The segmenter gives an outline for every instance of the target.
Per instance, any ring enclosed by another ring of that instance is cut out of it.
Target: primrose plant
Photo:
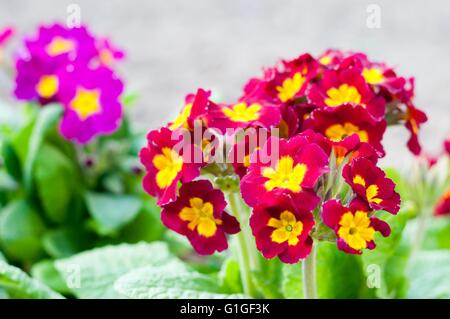
[[[294,264],[302,261],[304,293],[307,298],[316,298],[315,247],[321,241],[335,242],[338,249],[350,254],[360,254],[366,249],[375,249],[375,232],[390,236],[390,226],[376,215],[381,210],[395,215],[400,209],[400,196],[395,190],[395,185],[376,164],[385,154],[381,140],[388,125],[404,124],[411,134],[407,145],[414,154],[419,154],[421,150],[418,140],[419,127],[427,120],[426,115],[413,104],[414,79],[399,76],[387,65],[369,60],[365,54],[329,50],[316,59],[307,53],[292,60],[284,60],[277,66],[265,69],[263,76],[250,79],[244,87],[242,96],[233,104],[218,103],[210,99],[210,91],[198,89],[196,93],[187,95],[183,109],[175,120],[148,134],[148,144],[140,151],[140,159],[146,170],[143,186],[147,193],[157,198],[158,205],[162,208],[161,219],[166,227],[186,237],[199,255],[208,255],[228,249],[229,234],[234,240],[233,249],[238,258],[244,292],[249,296],[258,296],[254,275],[260,267],[258,252],[268,259],[277,257],[284,263]]]

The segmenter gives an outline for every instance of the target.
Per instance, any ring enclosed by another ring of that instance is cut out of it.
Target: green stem
[[[317,299],[316,275],[316,254],[315,243],[314,243],[310,254],[307,258],[303,260],[302,264],[303,284],[304,299]]]
[[[239,207],[238,201],[237,194],[231,191],[228,195],[228,203],[230,207],[232,213],[238,220],[241,226],[241,231],[236,235],[237,239],[236,251],[240,266],[240,271],[244,292],[247,296],[254,297],[256,292],[252,277],[251,258],[251,251],[246,238],[246,234],[248,231],[247,224],[248,226],[248,219],[243,216],[242,212],[242,207]]]

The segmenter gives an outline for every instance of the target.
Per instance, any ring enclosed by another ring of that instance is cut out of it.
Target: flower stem
[[[251,265],[252,261],[250,248],[247,242],[247,233],[249,232],[248,223],[248,216],[244,216],[242,209],[238,203],[238,194],[234,192],[230,192],[227,197],[229,206],[232,213],[238,220],[241,226],[241,231],[236,235],[237,237],[236,253],[239,261],[241,278],[244,292],[247,296],[254,297],[256,293],[251,271],[252,271]]]
[[[310,254],[307,258],[303,260],[302,264],[303,284],[304,299],[317,299],[316,276],[316,249],[314,243]]]

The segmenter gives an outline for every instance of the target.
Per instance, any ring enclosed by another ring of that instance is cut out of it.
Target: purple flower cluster
[[[50,103],[60,103],[64,109],[63,117],[60,123],[60,131],[65,138],[82,144],[90,142],[97,135],[113,133],[119,126],[121,121],[123,112],[120,97],[123,90],[123,84],[111,67],[115,61],[124,58],[124,53],[111,45],[108,39],[101,38],[97,39],[83,26],[76,28],[68,28],[60,24],[55,24],[50,26],[41,26],[38,30],[37,35],[24,39],[24,49],[18,55],[16,59],[16,85],[14,93],[18,99],[38,103],[43,106]]]

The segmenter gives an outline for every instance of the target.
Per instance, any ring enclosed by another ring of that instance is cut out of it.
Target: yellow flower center
[[[361,100],[361,96],[357,89],[353,86],[349,86],[348,84],[343,84],[336,88],[331,88],[326,92],[328,97],[325,101],[326,105],[331,107],[335,107],[343,104],[348,103],[360,104]]]
[[[213,205],[209,202],[204,202],[202,198],[194,197],[189,200],[190,207],[185,207],[179,212],[180,219],[184,221],[188,221],[188,228],[193,231],[197,228],[197,232],[201,235],[208,238],[214,236],[217,229],[217,225],[221,225],[223,221],[214,218],[214,210]]]
[[[302,73],[296,72],[292,78],[287,78],[283,81],[281,86],[277,86],[276,89],[279,93],[278,94],[279,99],[283,102],[285,102],[289,100],[295,96],[300,90],[305,82],[306,78],[301,74]]]
[[[50,98],[54,96],[57,93],[59,85],[59,81],[57,76],[53,75],[43,75],[36,86],[36,90],[40,97],[45,98]]]
[[[364,68],[363,72],[363,76],[368,83],[371,84],[378,84],[382,82],[383,82],[384,78],[383,73],[382,71],[376,68],[372,68],[368,69],[369,68]]]
[[[83,121],[92,115],[97,113],[101,111],[100,98],[100,90],[90,90],[78,87],[75,96],[72,100],[70,104],[71,110],[72,108]]]
[[[301,221],[297,221],[295,216],[292,212],[285,210],[280,215],[280,219],[272,218],[269,219],[267,226],[275,228],[271,235],[272,241],[276,243],[283,243],[287,241],[289,246],[293,246],[297,245],[299,241],[298,236],[302,233],[303,229],[303,224]]]
[[[158,171],[156,175],[156,181],[157,185],[161,190],[171,185],[178,174],[182,170],[183,164],[183,159],[175,151],[165,146],[162,150],[162,154],[155,155],[152,162]]]
[[[367,242],[373,241],[375,231],[373,227],[370,227],[370,220],[366,212],[362,211],[357,211],[354,215],[350,212],[345,213],[341,218],[339,223],[340,227],[338,231],[338,236],[344,240],[350,247],[356,250],[360,250],[367,247]]]
[[[70,51],[74,50],[75,46],[74,42],[71,40],[66,39],[62,37],[56,36],[58,37],[53,38],[51,42],[47,45],[45,51],[46,49],[47,55],[48,54],[53,57],[56,56],[66,53],[70,52]]]
[[[326,56],[321,57],[319,60],[320,63],[324,65],[327,65],[331,63],[332,59],[330,56],[326,55]]]
[[[169,127],[172,130],[179,129],[177,128],[183,127],[187,128],[187,120],[189,117],[191,113],[192,107],[192,103],[189,103],[185,105],[182,111],[176,118]]]
[[[299,164],[293,165],[294,162],[292,157],[288,156],[284,156],[279,159],[275,169],[271,167],[265,167],[261,175],[269,179],[263,184],[267,191],[270,191],[276,188],[288,189],[296,193],[300,192],[302,189],[301,184],[305,176],[308,167],[304,164]]]
[[[360,130],[359,127],[351,123],[347,122],[343,124],[345,125],[340,124],[336,124],[332,125],[326,129],[325,134],[329,139],[333,141],[338,142],[344,139],[349,136],[356,134],[358,135],[361,142],[368,142],[368,135],[366,131],[364,130]]]
[[[356,175],[353,179],[353,184],[358,184],[362,186],[367,189],[366,190],[366,197],[368,202],[378,204],[382,202],[382,199],[376,197],[378,194],[379,189],[377,185],[374,184],[369,186],[366,188],[366,182],[362,176],[358,175]]]
[[[236,122],[247,122],[251,121],[258,120],[260,115],[261,105],[258,103],[254,103],[249,106],[244,102],[240,102],[242,103],[235,104],[232,108],[228,107],[224,107],[222,110],[225,116],[227,116],[231,121]]]

